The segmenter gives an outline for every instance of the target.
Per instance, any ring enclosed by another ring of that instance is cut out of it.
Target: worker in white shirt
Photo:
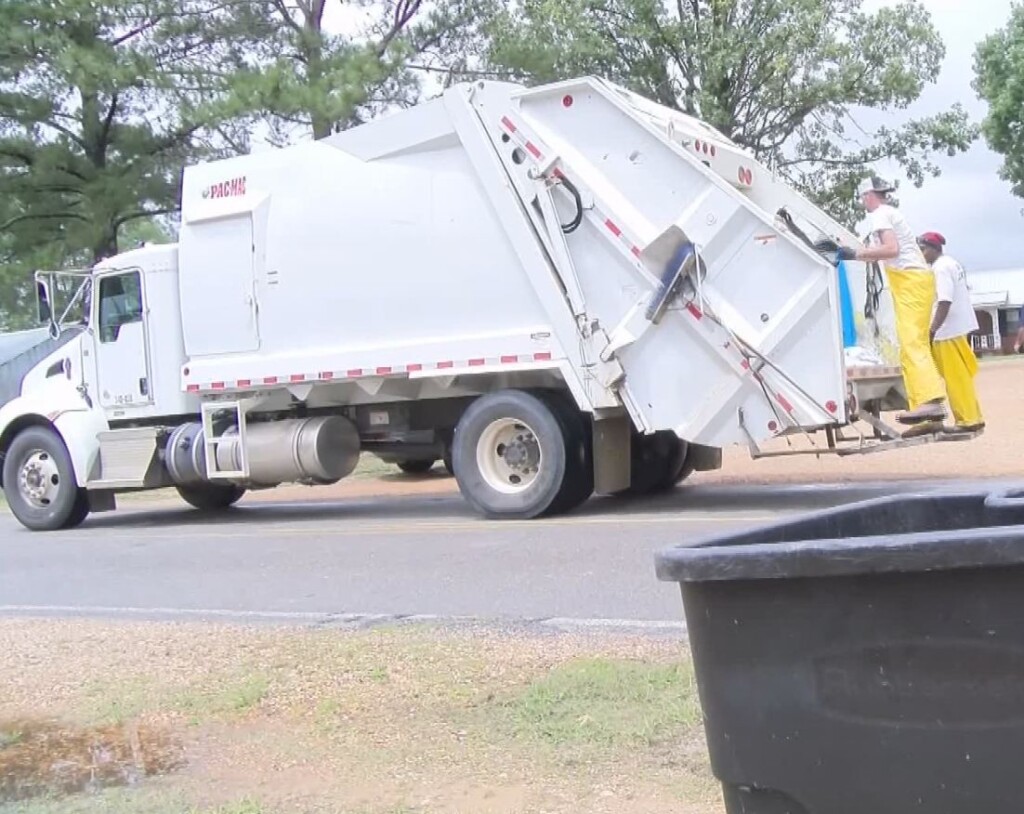
[[[919,237],[919,244],[926,259],[931,265],[936,281],[936,306],[931,325],[932,351],[940,374],[945,381],[948,398],[955,420],[954,432],[976,432],[985,426],[974,382],[978,367],[977,359],[967,336],[978,330],[979,326],[971,301],[965,270],[955,259],[944,253],[945,238],[937,232],[927,232]]]
[[[869,230],[868,246],[859,248],[841,247],[838,254],[841,259],[883,263],[893,299],[900,352],[900,362],[909,402],[910,410],[897,418],[901,423],[917,425],[940,423],[946,418],[945,389],[930,347],[929,334],[935,299],[935,278],[905,218],[889,201],[894,186],[873,175],[861,183],[857,191],[868,214]]]

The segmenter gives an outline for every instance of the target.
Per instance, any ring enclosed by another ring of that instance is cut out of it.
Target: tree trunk
[[[112,225],[107,224],[99,235],[96,241],[92,247],[92,256],[94,264],[113,256],[118,253],[118,244],[116,230]]]

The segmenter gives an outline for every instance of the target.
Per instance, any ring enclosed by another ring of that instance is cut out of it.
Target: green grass
[[[6,804],[0,803],[0,814],[197,814],[293,814],[295,808],[281,809],[268,807],[252,798],[215,806],[197,806],[187,801],[183,795],[177,792],[151,789],[111,789],[99,793],[75,795],[58,799],[39,799]],[[309,814],[417,814],[417,810],[404,806],[370,809],[328,808],[316,808],[309,810]]]
[[[681,664],[658,664],[602,659],[580,659],[557,667],[533,682],[504,706],[516,736],[544,742],[556,747],[589,746],[608,748],[638,745],[650,746],[677,736],[700,722],[700,708],[691,667]]]
[[[269,693],[270,683],[266,676],[260,673],[240,676],[221,676],[179,689],[159,685],[151,680],[136,679],[113,682],[94,682],[86,687],[86,721],[97,724],[122,724],[154,710],[173,710],[186,714],[194,725],[226,714],[241,713],[258,705]]]
[[[137,717],[149,707],[153,701],[157,689],[151,680],[138,678],[128,680],[91,682],[85,688],[87,703],[86,719],[93,724],[122,724]]]
[[[174,707],[190,716],[194,723],[226,713],[239,713],[251,709],[260,703],[269,691],[269,681],[264,675],[254,674],[235,681],[223,681],[209,687],[188,690],[179,694],[174,700]]]
[[[0,749],[16,745],[22,741],[24,734],[20,729],[14,728],[0,728]]]
[[[152,789],[132,789],[116,788],[94,793],[85,793],[55,798],[39,798],[0,805],[0,814],[112,814],[275,814],[254,803],[245,801],[218,807],[195,807],[177,792]]]

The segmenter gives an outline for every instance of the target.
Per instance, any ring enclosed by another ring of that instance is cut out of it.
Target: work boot
[[[941,421],[930,421],[926,420],[913,425],[901,433],[901,438],[908,439],[929,435],[938,435],[948,431]]]
[[[941,422],[945,420],[946,416],[946,412],[945,407],[942,401],[934,401],[923,404],[914,410],[901,414],[897,419],[900,423],[907,424],[918,424],[924,422]]]
[[[952,427],[946,428],[944,430],[947,434],[956,435],[980,433],[984,431],[985,427],[985,422],[971,425],[956,424]]]

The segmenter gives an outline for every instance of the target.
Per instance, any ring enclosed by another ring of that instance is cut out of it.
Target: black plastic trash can
[[[1013,494],[926,494],[871,500],[734,535],[718,537],[661,552],[655,561],[659,579],[680,582],[713,771],[721,782],[728,814],[1024,814],[1024,524],[1024,500]]]

